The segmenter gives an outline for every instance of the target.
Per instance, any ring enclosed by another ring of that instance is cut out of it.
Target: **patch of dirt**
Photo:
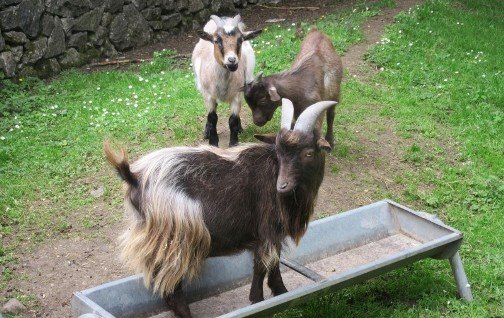
[[[61,237],[48,240],[33,253],[26,252],[20,256],[21,264],[15,270],[19,278],[11,282],[9,288],[26,295],[33,295],[36,299],[26,316],[35,317],[71,317],[70,299],[75,292],[132,274],[123,268],[118,257],[117,237],[124,227],[123,223],[100,217],[98,226],[87,229],[72,229],[65,239]],[[402,159],[402,139],[395,135],[393,123],[377,117],[372,117],[370,123],[364,127],[346,127],[352,130],[357,139],[347,154],[356,160],[350,160],[332,155],[328,156],[325,179],[320,191],[318,203],[316,208],[317,216],[321,216],[347,210],[376,201],[376,193],[400,193],[402,189],[400,184],[395,183],[391,176],[403,169],[412,169]],[[286,18],[286,23],[310,20],[355,4],[355,1],[313,1],[299,0],[282,3],[282,6],[300,7],[305,6],[320,6],[320,11],[274,9],[256,6],[243,10],[242,15],[250,29],[266,26],[264,20]],[[365,41],[350,48],[343,58],[344,66],[351,76],[355,75],[359,80],[364,80],[373,73],[373,69],[363,61],[363,53],[380,38],[385,25],[393,21],[393,17],[400,11],[405,10],[422,1],[416,0],[399,1],[396,8],[383,10],[381,14],[371,19],[364,25]],[[164,48],[175,49],[181,54],[190,53],[197,40],[194,31],[189,33],[169,38],[165,41],[126,53],[125,58],[150,58],[153,52]],[[227,145],[229,138],[229,130],[227,126],[228,110],[220,109],[220,124],[218,128],[221,146]],[[244,127],[251,125],[250,112],[245,106],[241,116]],[[106,213],[112,208],[105,204],[100,204]]]

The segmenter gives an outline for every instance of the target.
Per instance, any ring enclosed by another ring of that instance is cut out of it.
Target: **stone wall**
[[[98,57],[114,57],[119,52],[142,46],[170,34],[197,27],[206,21],[211,14],[231,15],[238,9],[258,2],[258,0],[0,0],[0,68],[6,77],[33,76],[45,77],[58,73],[63,69],[80,66]]]

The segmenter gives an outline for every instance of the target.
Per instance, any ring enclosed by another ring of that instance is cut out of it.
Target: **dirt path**
[[[20,265],[16,270],[18,280],[12,282],[18,293],[35,296],[30,302],[38,305],[28,309],[27,317],[71,317],[70,300],[73,292],[81,290],[131,274],[122,267],[118,255],[117,237],[123,227],[122,222],[115,222],[109,218],[102,218],[98,227],[80,231],[76,234],[47,241],[35,252],[22,254]],[[409,168],[401,160],[402,140],[394,134],[394,124],[378,117],[371,116],[365,127],[335,127],[350,131],[358,140],[349,149],[350,160],[332,155],[328,157],[324,182],[320,191],[318,204],[316,209],[318,216],[335,213],[353,208],[376,201],[377,193],[400,193],[403,189],[390,178],[397,170]],[[370,19],[364,26],[365,41],[350,48],[343,58],[344,65],[350,76],[355,76],[364,82],[374,69],[363,61],[363,53],[378,41],[386,24],[391,23],[398,12],[405,10],[422,1],[414,0],[398,1],[398,7],[391,9],[386,9],[379,15]],[[274,18],[285,18],[289,22],[308,20],[353,5],[353,1],[335,4],[330,1],[317,1],[322,10],[314,11],[270,10],[260,7],[249,8],[242,13],[251,28],[259,27],[264,20]],[[129,53],[129,57],[137,58],[151,56],[153,51],[163,48],[176,48],[180,54],[190,52],[196,39],[189,37],[191,33],[169,39],[165,42],[153,45]],[[102,215],[118,215],[102,198],[97,201],[95,208],[103,209]],[[229,137],[227,125],[221,124],[219,128],[221,145],[227,144]],[[314,1],[290,1],[288,6],[314,5]],[[243,106],[242,116],[244,125],[250,125],[250,115],[243,114],[250,111]],[[227,123],[227,110],[221,109],[221,122]],[[368,104],[369,109],[371,113],[374,107]]]

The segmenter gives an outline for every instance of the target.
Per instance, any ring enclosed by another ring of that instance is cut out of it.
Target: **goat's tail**
[[[130,185],[134,187],[138,187],[138,181],[136,177],[132,173],[129,165],[126,151],[122,147],[120,150],[120,154],[113,151],[110,144],[109,140],[105,140],[103,145],[105,154],[107,159],[110,163],[117,171],[120,177]]]

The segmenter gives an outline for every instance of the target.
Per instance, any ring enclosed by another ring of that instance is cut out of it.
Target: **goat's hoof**
[[[240,143],[237,141],[230,141],[229,143],[229,147],[233,147],[238,145]]]
[[[255,304],[260,302],[263,301],[264,301],[264,297],[262,297],[260,298],[251,299],[250,298],[251,304]]]

